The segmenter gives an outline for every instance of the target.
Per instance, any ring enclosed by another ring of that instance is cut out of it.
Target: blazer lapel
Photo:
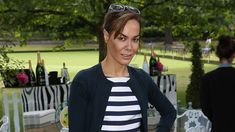
[[[100,129],[101,129],[104,116],[108,100],[111,90],[112,86],[112,82],[108,80],[107,79],[104,75],[100,64],[98,72],[96,73],[98,73],[96,78],[97,82],[96,89],[96,93],[95,97],[96,107],[98,107],[96,112],[97,120],[97,124],[99,128]]]

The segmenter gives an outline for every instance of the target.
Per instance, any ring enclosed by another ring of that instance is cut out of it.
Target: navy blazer
[[[105,76],[102,70],[101,64],[100,63],[88,69],[80,71],[74,78],[71,85],[71,89],[70,93],[68,110],[69,118],[69,132],[100,132],[108,100],[111,90],[113,82],[109,81]],[[162,93],[153,81],[151,77],[146,73],[143,70],[134,68],[128,66],[128,70],[130,78],[127,82],[131,89],[133,93],[137,98],[141,109],[142,118],[141,125],[141,132],[148,132],[147,123],[147,114],[148,102],[150,102],[157,110],[161,115],[160,121],[157,127],[158,132],[169,132],[175,120],[176,116],[176,111],[174,107],[166,97]]]

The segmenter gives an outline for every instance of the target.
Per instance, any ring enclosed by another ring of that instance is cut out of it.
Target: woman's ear
[[[234,60],[235,56],[235,53],[233,53],[232,57]]]
[[[103,32],[104,38],[105,43],[107,43],[109,39],[109,34],[104,28]]]
[[[233,53],[231,57],[228,59],[230,62],[231,64],[235,58],[235,53]]]

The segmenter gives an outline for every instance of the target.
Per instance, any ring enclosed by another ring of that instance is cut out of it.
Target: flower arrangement
[[[18,73],[17,72],[16,77],[20,85],[21,86],[25,86],[29,81],[28,75],[23,71],[22,71]]]
[[[166,68],[161,62],[159,58],[159,56],[157,56],[157,55],[152,49],[151,52],[151,56],[149,62],[149,72],[150,76],[157,76],[161,75],[162,72],[167,70],[167,66]]]
[[[169,69],[161,63],[159,58],[159,56],[156,64],[156,67],[157,69],[160,73],[161,75],[161,72],[167,71]]]
[[[16,74],[20,71],[18,70],[24,68],[23,63],[23,61],[21,61],[14,59],[10,58],[5,54],[3,52],[2,56],[0,53],[0,81],[3,81],[4,86],[7,87],[17,87],[18,85],[18,81],[16,77]]]
[[[158,60],[156,64],[158,65],[156,66],[158,71],[162,72],[164,67],[162,63],[161,63],[159,59]]]

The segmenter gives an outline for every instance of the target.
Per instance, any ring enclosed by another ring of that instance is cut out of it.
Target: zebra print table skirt
[[[35,111],[51,109],[55,109],[63,102],[68,100],[70,83],[68,84],[56,85],[44,86],[40,86],[25,88],[23,90],[21,96],[23,104],[23,112]]]

